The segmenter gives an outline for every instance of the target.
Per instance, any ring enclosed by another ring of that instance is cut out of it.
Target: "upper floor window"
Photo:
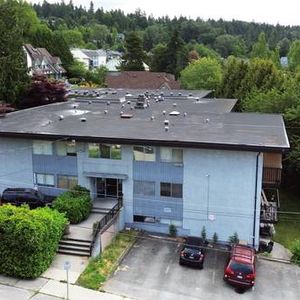
[[[134,158],[135,161],[154,161],[156,160],[155,153],[155,148],[150,146],[134,146],[133,150]]]
[[[64,141],[60,142],[57,142],[56,145],[56,149],[57,155],[62,156],[75,156],[77,155],[76,150],[76,143],[74,142],[69,142]]]
[[[35,173],[34,176],[34,178],[35,184],[45,186],[54,186],[54,175],[50,174]]]
[[[33,143],[33,152],[34,154],[51,155],[53,154],[53,143],[50,141],[34,140]]]
[[[182,198],[182,184],[172,183],[161,182],[160,185],[160,195],[164,197],[181,198]]]
[[[116,145],[102,144],[93,143],[88,145],[88,154],[90,158],[95,158],[114,159],[121,159],[121,147],[120,145]]]
[[[150,197],[154,197],[155,195],[155,182],[147,181],[141,181],[135,180],[134,183],[134,195],[139,196]]]
[[[70,189],[77,185],[78,184],[78,180],[76,176],[72,176],[58,175],[57,184],[58,184],[58,188],[66,189]]]
[[[164,147],[161,147],[160,150],[160,157],[162,162],[182,163],[183,163],[183,150],[181,149],[176,149]]]

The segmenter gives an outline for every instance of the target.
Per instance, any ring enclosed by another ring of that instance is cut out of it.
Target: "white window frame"
[[[156,160],[156,148],[152,146],[138,145],[137,145],[133,147],[133,157],[134,161],[144,161],[155,162]],[[152,151],[153,149],[153,158],[151,159],[147,159],[147,154],[149,153],[146,153],[147,148],[151,148]],[[140,158],[135,156],[135,151],[137,151],[139,150],[135,150],[135,148],[139,148],[143,149],[143,152],[139,151],[140,154],[141,157]]]
[[[183,149],[176,148],[164,147],[160,147],[160,161],[163,162],[178,164],[183,164]],[[176,157],[174,153],[176,151],[180,151],[181,153],[181,160],[174,159],[176,158]],[[169,152],[169,158],[163,157],[164,156],[163,154],[164,150],[165,152]]]
[[[54,187],[55,185],[55,178],[54,174],[38,173],[34,173],[34,183],[39,186],[43,186]],[[51,183],[47,183],[47,179],[48,180],[50,179]],[[41,179],[43,180],[40,180]]]

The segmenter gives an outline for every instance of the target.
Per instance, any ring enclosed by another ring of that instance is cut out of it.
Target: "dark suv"
[[[255,273],[255,249],[251,247],[244,245],[238,244],[233,246],[227,263],[224,270],[224,280],[234,286],[238,288],[249,288],[254,286],[256,274]]]
[[[206,244],[201,238],[195,237],[187,237],[183,246],[181,250],[180,255],[179,261],[180,265],[188,265],[196,267],[201,268],[202,270],[205,257],[206,248]]]
[[[3,191],[1,199],[1,204],[10,204],[18,206],[23,204],[27,204],[31,208],[43,207],[47,205],[50,205],[52,199],[44,195],[40,192],[34,189],[28,188],[8,188]]]

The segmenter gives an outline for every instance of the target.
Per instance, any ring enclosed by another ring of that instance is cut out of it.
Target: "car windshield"
[[[197,253],[202,252],[200,248],[196,246],[185,246],[184,248],[184,252],[189,253],[195,253],[193,254]]]
[[[232,260],[229,266],[231,270],[235,272],[240,273],[247,275],[253,273],[253,269],[251,265],[239,263]]]

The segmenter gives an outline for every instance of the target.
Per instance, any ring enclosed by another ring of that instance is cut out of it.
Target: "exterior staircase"
[[[57,253],[70,255],[81,256],[91,256],[91,249],[92,241],[90,240],[75,239],[66,237],[64,237],[60,240],[59,245],[59,247]]]

